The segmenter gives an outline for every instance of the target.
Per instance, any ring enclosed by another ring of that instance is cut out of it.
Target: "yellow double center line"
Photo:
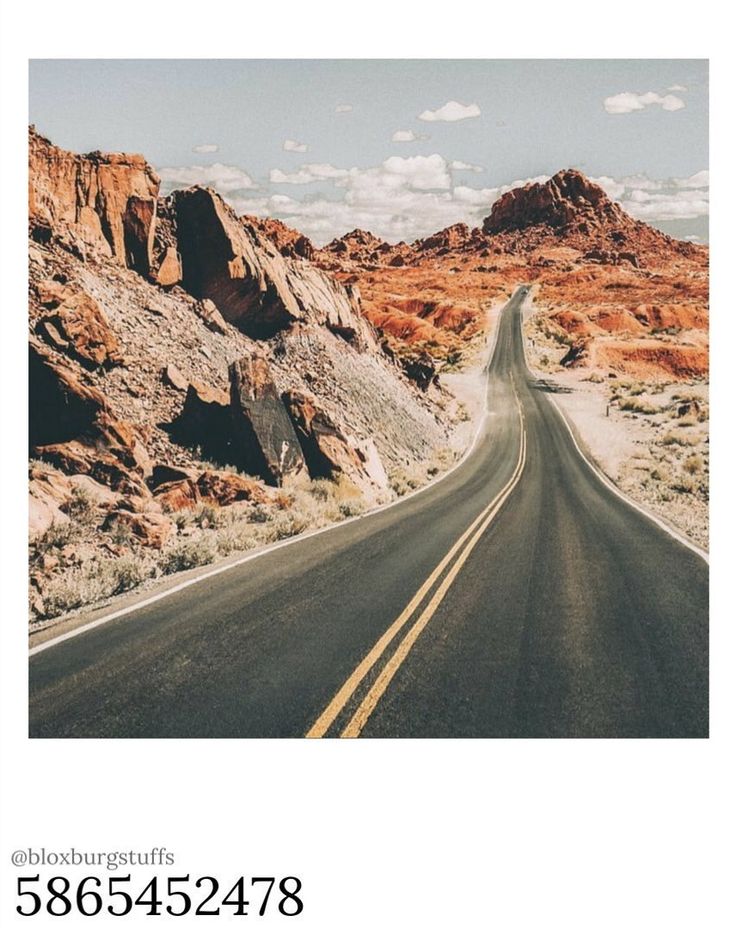
[[[526,462],[526,435],[521,405],[517,396],[520,424],[520,443],[518,460],[512,476],[495,498],[485,507],[433,571],[402,612],[358,665],[307,733],[307,738],[319,738],[325,736],[334,722],[365,678],[382,656],[396,636],[412,617],[443,572],[456,558],[447,574],[422,612],[403,638],[342,731],[340,737],[358,737],[393,678],[423,630],[429,622],[476,545],[520,479]]]

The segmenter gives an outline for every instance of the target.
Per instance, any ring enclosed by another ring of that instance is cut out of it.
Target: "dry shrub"
[[[164,573],[169,574],[209,564],[214,560],[218,552],[217,542],[212,536],[204,535],[199,537],[186,539],[175,542],[170,548],[165,551],[163,562],[161,566]]]

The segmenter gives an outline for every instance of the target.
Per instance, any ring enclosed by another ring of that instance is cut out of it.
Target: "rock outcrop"
[[[111,257],[118,263],[147,275],[152,262],[154,226],[159,178],[141,155],[91,153],[84,155],[76,155],[55,146],[31,127],[29,134],[29,217],[32,225],[39,225],[71,238],[73,243],[89,247],[102,255]]]
[[[366,442],[362,446],[351,442],[341,431],[326,412],[317,405],[315,398],[297,391],[287,391],[283,398],[287,410],[295,428],[311,478],[343,479],[352,484],[359,493],[373,500],[388,488],[388,479],[372,442]]]
[[[272,377],[267,361],[262,356],[241,358],[230,366],[231,402],[233,425],[233,453],[242,463],[247,472],[260,476],[269,484],[279,486],[307,475],[305,460],[299,441]]]
[[[40,304],[49,310],[37,323],[36,331],[49,345],[67,353],[89,367],[110,366],[121,363],[123,359],[119,340],[111,329],[107,318],[97,301],[84,291],[77,291],[57,281],[51,280],[42,283],[36,290]]]
[[[178,249],[182,258],[183,286],[196,297],[211,300],[225,319],[253,338],[266,339],[298,323],[324,325],[361,348],[375,346],[375,339],[369,325],[361,318],[357,295],[324,273],[306,263],[286,260],[254,226],[237,217],[229,206],[214,192],[206,188],[195,187],[174,193],[172,200],[176,216]]]
[[[276,219],[245,215],[240,217],[241,221],[247,226],[257,229],[259,233],[271,241],[283,257],[292,258],[303,258],[309,260],[313,258],[315,249],[309,238]]]
[[[589,180],[581,172],[574,170],[562,170],[545,183],[535,183],[513,189],[502,196],[494,203],[490,216],[483,222],[483,231],[490,234],[522,229],[532,225],[545,225],[551,228],[567,226],[573,223],[589,223],[593,226],[609,223],[620,225],[633,222],[617,204],[613,203],[602,188]]]

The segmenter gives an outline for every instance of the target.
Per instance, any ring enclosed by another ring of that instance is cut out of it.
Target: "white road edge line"
[[[476,431],[472,441],[462,456],[451,468],[434,480],[408,494],[373,509],[366,513],[283,540],[231,562],[213,568],[207,572],[191,578],[165,590],[45,641],[29,648],[28,658],[126,615],[133,613],[205,580],[238,567],[257,558],[265,556],[290,545],[296,544],[362,519],[367,519],[403,503],[436,486],[462,466],[475,449],[488,418],[487,395],[486,395]],[[517,287],[498,313],[494,334],[481,369],[485,387],[488,380],[488,366],[495,352],[500,328],[500,320],[505,308],[518,292]]]
[[[579,455],[590,469],[606,487],[624,502],[654,523],[661,529],[676,540],[699,556],[709,565],[709,557],[708,553],[685,535],[667,523],[651,511],[624,493],[580,447],[567,415],[551,393],[546,394],[566,428]],[[531,377],[538,381],[542,379],[530,368],[523,328],[523,307],[519,319],[524,356],[527,369]]]

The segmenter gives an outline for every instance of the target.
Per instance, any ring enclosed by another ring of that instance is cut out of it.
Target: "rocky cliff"
[[[52,231],[58,236],[65,236],[84,253],[88,247],[100,255],[112,257],[117,263],[134,268],[144,274],[148,273],[152,260],[153,236],[159,178],[141,155],[91,153],[83,157],[58,148],[31,127],[29,134],[29,217],[37,238],[44,235],[44,230]]]
[[[212,190],[196,187],[159,199],[156,175],[139,155],[64,152],[31,129],[29,140],[30,233],[29,246],[30,433],[33,612],[40,619],[133,585],[158,572],[177,569],[350,515],[393,495],[388,475],[424,467],[424,479],[448,439],[441,390],[422,391],[382,347],[361,311],[359,292],[300,257],[285,257],[257,223],[237,216]]]

